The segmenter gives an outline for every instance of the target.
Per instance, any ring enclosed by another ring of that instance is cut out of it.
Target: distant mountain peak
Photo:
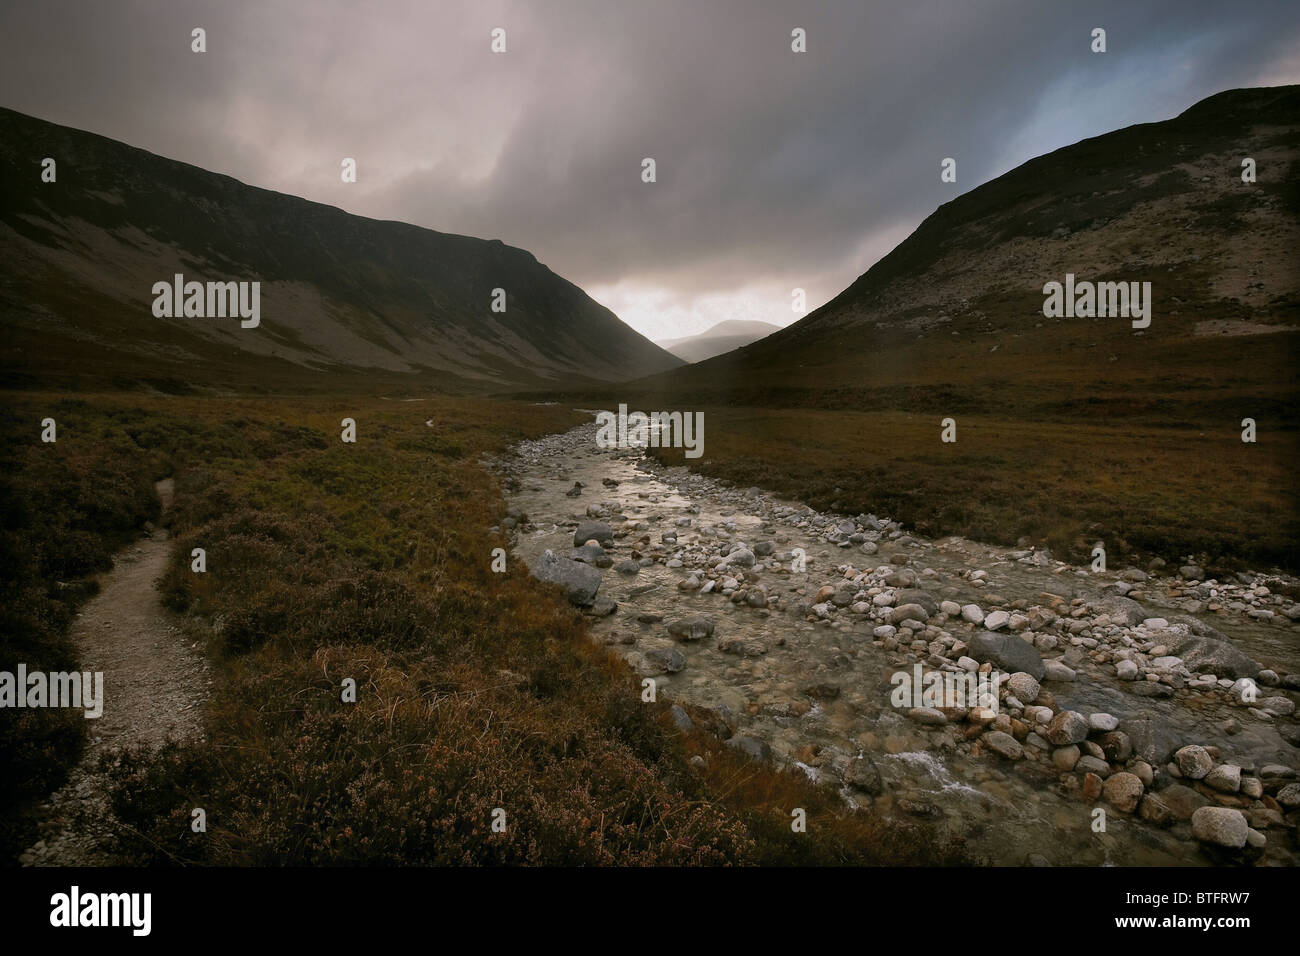
[[[748,345],[780,330],[781,326],[754,320],[723,320],[702,332],[689,336],[670,339],[656,340],[656,344],[687,362],[698,362]]]

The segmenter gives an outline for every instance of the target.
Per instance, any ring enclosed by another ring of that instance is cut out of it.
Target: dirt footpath
[[[159,745],[169,737],[184,738],[200,735],[208,682],[206,663],[198,649],[187,643],[175,618],[162,607],[155,584],[164,572],[170,549],[167,532],[160,528],[115,555],[113,569],[102,578],[100,593],[86,603],[73,624],[72,633],[80,652],[80,670],[104,673],[103,717],[90,721],[90,742],[66,784],[49,799],[41,829],[42,839],[19,858],[24,865],[104,865],[112,862],[100,846],[116,825],[107,802],[104,779],[93,769],[103,753],[135,744]],[[155,485],[165,511],[172,505],[173,483],[168,477]]]

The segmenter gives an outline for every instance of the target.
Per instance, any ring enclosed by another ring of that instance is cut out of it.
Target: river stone
[[[1214,766],[1214,761],[1206,750],[1198,745],[1187,745],[1175,752],[1174,759],[1179,770],[1185,777],[1195,780],[1204,779]]]
[[[978,625],[983,623],[984,617],[982,609],[977,604],[968,604],[961,607],[961,618],[967,622]]]
[[[982,741],[987,748],[1005,758],[1013,760],[1021,759],[1024,753],[1022,745],[1012,736],[1002,731],[990,731],[983,734]]]
[[[1225,639],[1208,635],[1189,635],[1168,649],[1170,653],[1182,658],[1186,667],[1194,673],[1213,673],[1221,678],[1255,677],[1260,669],[1259,664],[1252,660]]]
[[[671,622],[668,626],[668,631],[671,636],[680,641],[697,641],[712,636],[714,629],[714,623],[712,619],[699,615]]]
[[[596,540],[601,546],[611,546],[613,542],[613,531],[609,524],[599,521],[582,521],[576,528],[573,541],[575,548],[583,545],[589,540]]]
[[[828,701],[838,699],[841,694],[841,688],[837,685],[827,682],[818,682],[801,688],[800,693],[817,700]]]
[[[1123,681],[1133,681],[1137,679],[1139,674],[1139,669],[1136,663],[1131,660],[1126,659],[1116,662],[1116,673],[1118,678]]]
[[[1108,615],[1111,620],[1131,627],[1135,627],[1150,616],[1136,601],[1117,595],[1110,595],[1097,602],[1096,606],[1099,611]]]
[[[1141,780],[1134,774],[1127,772],[1118,772],[1107,778],[1103,788],[1105,799],[1114,807],[1124,813],[1132,813],[1137,807],[1143,795],[1144,787]]]
[[[933,708],[920,707],[918,708],[911,708],[908,712],[908,716],[912,719],[920,723],[928,725],[941,725],[947,723],[947,717],[940,711]]]
[[[995,610],[986,616],[983,623],[984,627],[991,631],[997,631],[1008,624],[1010,616],[1006,611],[1000,610]]]
[[[1167,721],[1151,717],[1133,717],[1121,720],[1121,725],[1134,746],[1134,753],[1145,761],[1157,766],[1164,765],[1182,740],[1182,735]]]
[[[893,608],[890,614],[890,622],[896,625],[906,620],[912,620],[924,623],[928,616],[925,610],[920,604],[910,603]]]
[[[1289,783],[1278,791],[1275,798],[1279,804],[1288,809],[1294,809],[1300,806],[1300,783]]]
[[[896,595],[896,605],[916,604],[921,606],[929,617],[937,614],[939,607],[932,595],[923,589],[910,588],[899,590]]]
[[[872,795],[880,795],[884,789],[884,785],[879,769],[869,756],[865,754],[849,762],[845,777],[846,782],[852,787]]]
[[[601,583],[601,576],[599,571],[590,566],[556,554],[548,548],[530,570],[533,576],[543,581],[557,583],[563,586],[569,601],[577,606],[591,606]]]
[[[614,570],[619,573],[634,575],[638,573],[641,569],[640,562],[630,558],[619,562],[614,566]]]
[[[1119,720],[1112,715],[1105,713],[1094,713],[1088,716],[1089,730],[1100,732],[1107,732],[1115,730],[1118,726]]]
[[[1073,711],[1062,711],[1056,715],[1048,725],[1043,734],[1049,742],[1057,746],[1063,746],[1082,743],[1087,739],[1089,729],[1087,720],[1080,713]]]
[[[686,667],[686,657],[675,648],[656,648],[645,653],[645,660],[661,672],[677,673]]]
[[[1054,766],[1063,771],[1072,771],[1077,764],[1081,756],[1080,748],[1075,745],[1067,745],[1055,749],[1052,753],[1051,758]]]
[[[1018,672],[1012,674],[1007,680],[1006,685],[1010,692],[1024,704],[1032,704],[1040,694],[1040,683],[1031,675],[1025,672]]]
[[[1207,806],[1197,809],[1193,814],[1191,820],[1193,835],[1202,842],[1239,850],[1246,845],[1249,827],[1245,816],[1238,810],[1226,807]]]
[[[720,652],[748,657],[758,657],[767,653],[768,649],[765,643],[759,639],[736,636],[730,636],[719,641],[717,647]]]
[[[755,563],[755,557],[754,553],[744,548],[740,548],[728,555],[725,562],[729,565],[735,565],[741,567],[752,567]]]
[[[1103,778],[1094,773],[1089,772],[1084,775],[1082,783],[1082,793],[1086,800],[1094,800],[1101,796],[1104,788]]]
[[[1141,800],[1138,811],[1141,819],[1158,826],[1164,826],[1173,822],[1174,816],[1173,812],[1160,795],[1153,793],[1146,793]]]
[[[751,736],[738,734],[725,741],[726,745],[738,750],[753,760],[761,762],[771,758],[771,748],[767,742]]]
[[[1190,819],[1195,811],[1210,804],[1210,800],[1197,791],[1182,784],[1174,784],[1160,791],[1160,797],[1176,818],[1186,820]]]
[[[1254,705],[1259,709],[1276,716],[1288,716],[1295,712],[1295,703],[1288,698],[1280,696],[1263,698]]]
[[[693,721],[687,712],[679,705],[673,704],[670,709],[671,716],[676,727],[683,732],[690,732],[695,726]]]
[[[1133,751],[1131,742],[1127,734],[1117,730],[1104,733],[1099,736],[1096,742],[1102,749],[1107,761],[1124,764],[1132,755]]]
[[[1027,706],[1024,710],[1025,718],[1035,724],[1045,724],[1049,723],[1055,714],[1049,706]]]
[[[1102,778],[1106,777],[1110,772],[1110,767],[1104,760],[1089,755],[1081,756],[1074,770],[1096,775]]]
[[[1279,764],[1264,764],[1259,771],[1258,775],[1262,780],[1269,781],[1278,781],[1295,779],[1300,772],[1292,768]]]
[[[967,650],[968,655],[980,662],[988,662],[1007,672],[1025,672],[1037,680],[1041,680],[1045,673],[1043,660],[1036,650],[1023,639],[1013,634],[982,631],[972,637]]]
[[[574,548],[570,555],[572,559],[598,567],[608,567],[612,565],[612,560],[600,545],[595,543],[590,543]]]
[[[1206,785],[1221,792],[1228,793],[1235,793],[1241,791],[1241,768],[1235,765],[1221,764],[1209,772],[1204,779]]]
[[[1052,659],[1043,661],[1045,680],[1065,682],[1072,682],[1076,680],[1076,672],[1060,660]]]

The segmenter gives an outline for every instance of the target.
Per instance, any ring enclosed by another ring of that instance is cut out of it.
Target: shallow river
[[[594,635],[623,654],[634,668],[654,676],[664,698],[719,712],[734,731],[769,747],[773,759],[818,778],[864,753],[873,760],[885,784],[877,797],[845,787],[845,799],[899,819],[925,818],[963,835],[971,849],[998,864],[1113,865],[1207,864],[1184,823],[1167,830],[1114,810],[1107,813],[1106,832],[1094,832],[1093,808],[1104,803],[1084,799],[1077,789],[1078,774],[1060,774],[1046,754],[1015,762],[970,753],[959,724],[924,727],[890,704],[890,674],[911,667],[911,658],[877,645],[872,632],[878,621],[841,612],[831,621],[810,622],[793,605],[810,602],[820,586],[844,581],[836,566],[876,567],[903,550],[933,598],[990,607],[1019,598],[1046,605],[1044,594],[1095,599],[1106,582],[1073,568],[1040,567],[1006,558],[1008,550],[959,539],[890,538],[881,534],[877,555],[827,542],[821,531],[839,516],[825,516],[812,529],[795,526],[803,505],[740,489],[730,489],[646,459],[641,451],[597,449],[592,425],[522,446],[508,469],[518,481],[509,504],[526,512],[530,523],[518,535],[514,552],[532,565],[547,549],[570,556],[576,522],[588,519],[587,507],[606,504],[616,543],[608,551],[616,566],[633,554],[662,559],[633,574],[605,567],[599,594],[619,603],[614,614],[593,619]],[[1125,725],[1145,717],[1178,744],[1220,745],[1225,761],[1297,766],[1297,750],[1280,738],[1275,728],[1210,696],[1159,700],[1126,693],[1109,667],[1092,665],[1078,649],[1068,661],[1079,670],[1078,682],[1044,682],[1060,708],[1114,714]],[[772,544],[775,551],[754,569],[769,595],[781,594],[784,610],[755,609],[720,595],[677,589],[692,569],[663,563],[691,540]],[[1300,671],[1295,625],[1258,623],[1242,616],[1217,614],[1205,617],[1250,655],[1282,673]],[[717,622],[712,638],[683,644],[668,635],[666,624],[697,613]],[[648,664],[645,655],[658,649],[681,652],[686,665],[674,674]],[[1287,865],[1285,832],[1270,830],[1269,861]],[[807,573],[789,573],[791,551],[799,547],[807,555]],[[960,575],[976,567],[988,571],[980,586]],[[1154,594],[1142,603],[1159,617],[1163,607]],[[784,504],[797,510],[783,521],[770,514]],[[1230,717],[1244,729],[1230,736],[1223,730]],[[679,545],[662,544],[661,537],[675,531]],[[583,485],[580,496],[567,496],[576,481]]]

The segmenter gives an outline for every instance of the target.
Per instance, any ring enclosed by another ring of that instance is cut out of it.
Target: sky
[[[1054,0],[794,0],[353,0],[170,0],[5,0],[0,5],[0,105],[357,214],[507,242],[524,248],[652,339],[690,335],[725,319],[755,319],[786,326],[797,319],[792,292],[803,288],[808,312],[838,294],[943,203],[1045,152],[1134,123],[1164,120],[1222,89],[1300,83],[1300,4],[1292,0],[1058,2]],[[956,159],[956,184],[940,180],[943,159]],[[356,159],[356,182],[341,180],[342,159]],[[1106,52],[1092,52],[1094,28],[1105,29]],[[191,50],[195,27],[205,30],[206,53]],[[806,51],[791,50],[795,29],[805,30]],[[655,160],[655,182],[643,182],[644,159]],[[504,30],[505,52],[491,49],[497,28]]]

